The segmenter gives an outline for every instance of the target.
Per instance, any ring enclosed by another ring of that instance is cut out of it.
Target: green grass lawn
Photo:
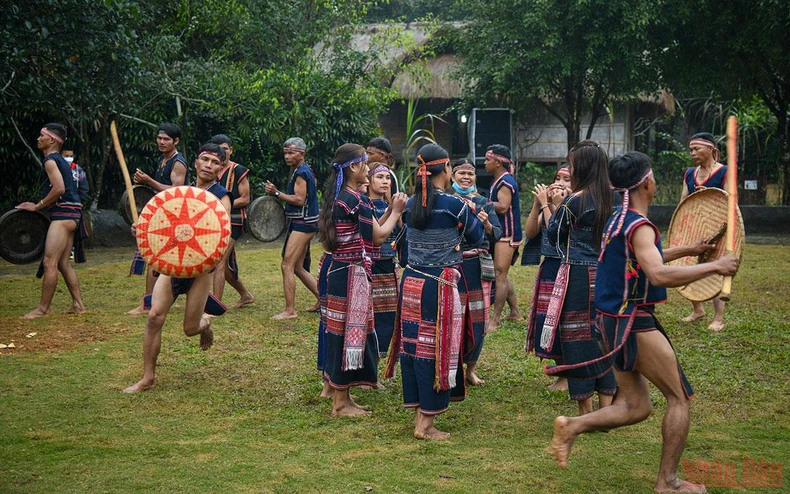
[[[524,354],[524,325],[508,323],[487,338],[478,372],[487,382],[436,420],[438,427],[453,434],[450,440],[439,444],[412,439],[412,414],[402,408],[399,379],[386,382],[386,391],[355,391],[359,402],[373,408],[370,418],[331,419],[329,401],[317,398],[322,385],[315,367],[317,315],[302,312],[297,320],[279,322],[269,320],[282,307],[279,249],[246,245],[238,253],[243,278],[258,300],[253,305],[214,320],[215,346],[208,352],[199,351],[197,338],[187,339],[181,331],[182,299],[166,321],[155,389],[138,395],[125,395],[119,391],[141,377],[144,317],[123,314],[140,300],[144,279],[126,277],[131,251],[89,251],[90,262],[77,268],[88,312],[78,317],[58,314],[70,303],[64,284],[59,284],[50,317],[28,322],[17,318],[33,308],[40,297],[40,281],[34,278],[35,264],[23,268],[0,264],[0,344],[14,342],[16,348],[0,350],[0,492],[433,492],[652,492],[661,446],[660,424],[664,410],[663,398],[653,389],[655,412],[646,422],[627,428],[578,438],[567,471],[558,469],[547,451],[555,415],[577,413],[565,393],[549,392],[540,360]],[[672,289],[669,302],[658,309],[697,395],[692,404],[692,426],[684,459],[741,462],[745,459],[786,463],[790,457],[790,322],[790,246],[748,246],[726,315],[727,326],[722,334],[709,334],[706,321],[682,326],[678,321],[691,307]],[[512,272],[523,312],[527,311],[535,268],[515,267]],[[296,307],[303,310],[313,302],[300,285]],[[746,492],[750,489],[710,488],[709,492]],[[235,292],[228,286],[227,299],[235,302]],[[781,492],[781,487],[758,492]]]

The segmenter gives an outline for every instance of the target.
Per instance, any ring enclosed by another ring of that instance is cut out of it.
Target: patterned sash
[[[554,336],[560,320],[568,285],[570,269],[570,264],[564,263],[560,265],[552,292],[543,327],[541,336],[540,347],[551,352],[554,342]]]
[[[346,321],[344,335],[343,359],[341,367],[341,371],[357,370],[363,368],[365,345],[368,329],[372,325],[373,317],[373,309],[370,283],[365,268],[358,265],[349,265]]]
[[[439,277],[440,281],[438,288],[438,312],[436,332],[436,366],[434,386],[435,392],[444,391],[455,387],[460,355],[463,327],[463,312],[460,301],[457,285],[460,275],[456,269],[445,268]]]

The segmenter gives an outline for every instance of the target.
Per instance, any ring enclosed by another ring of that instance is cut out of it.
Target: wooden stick
[[[132,216],[133,222],[136,226],[138,219],[138,214],[131,179],[123,153],[120,142],[115,121],[112,121],[110,128],[116,154],[120,164],[124,179]]]
[[[727,124],[727,184],[728,200],[727,221],[726,242],[727,254],[733,254],[736,249],[737,209],[738,200],[737,193],[737,117],[729,116]],[[731,293],[732,277],[727,275],[724,279],[721,292],[719,297],[722,301],[729,302],[731,297]]]

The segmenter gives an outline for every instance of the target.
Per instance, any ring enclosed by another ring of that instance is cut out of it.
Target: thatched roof
[[[409,71],[402,71],[393,80],[392,85],[398,92],[401,97],[408,99],[426,98],[431,99],[456,99],[461,97],[462,85],[455,74],[461,65],[454,54],[445,54],[420,62],[426,72],[426,77],[415,76]]]

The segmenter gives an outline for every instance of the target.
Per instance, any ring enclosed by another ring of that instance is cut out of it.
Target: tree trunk
[[[778,135],[780,151],[779,156],[779,164],[782,171],[782,177],[783,183],[781,204],[786,206],[790,205],[790,134],[787,125],[780,122],[780,126]]]
[[[569,152],[580,140],[580,119],[574,116],[572,119],[567,120],[565,126],[566,130],[568,147]]]

